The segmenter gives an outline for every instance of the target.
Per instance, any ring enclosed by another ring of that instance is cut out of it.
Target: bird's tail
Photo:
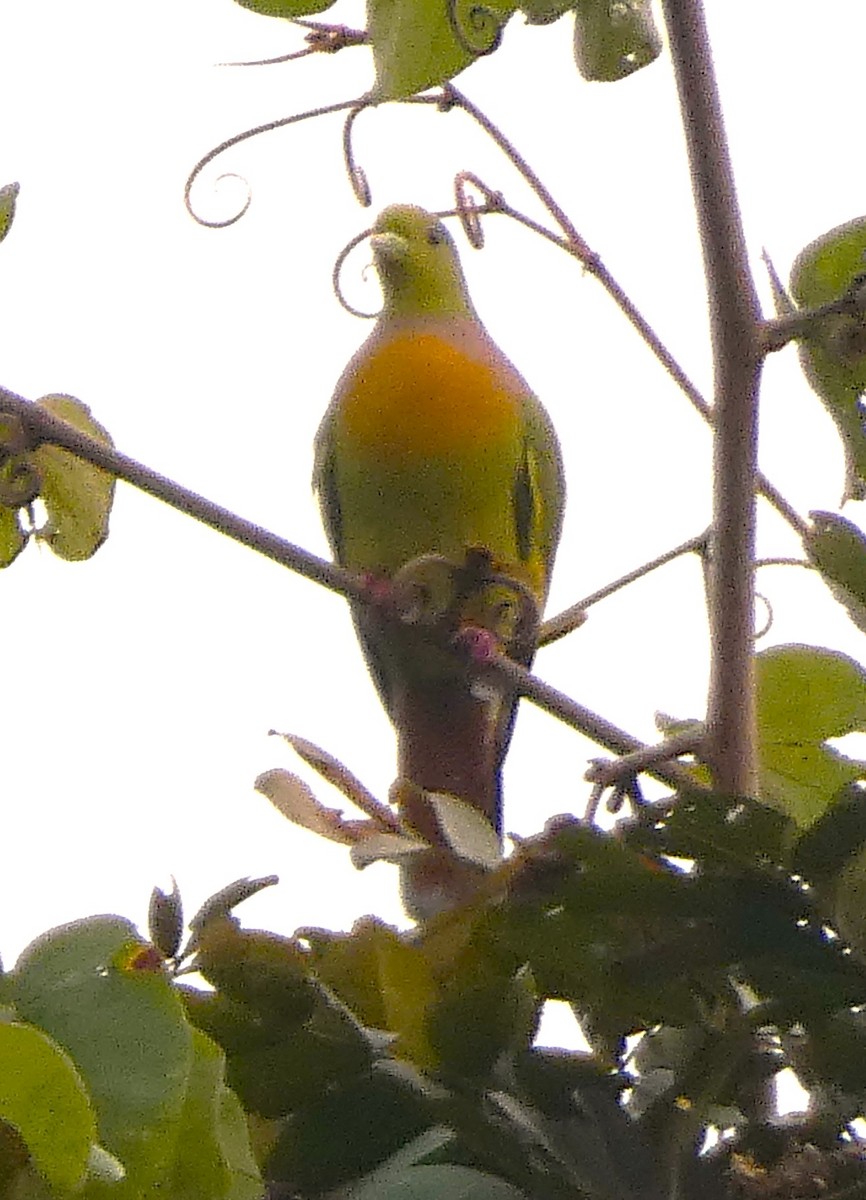
[[[397,699],[397,712],[392,712],[398,733],[398,759],[400,780],[407,785],[399,789],[401,813],[410,825],[435,848],[411,856],[401,869],[403,900],[409,914],[422,921],[471,897],[484,877],[484,869],[458,856],[444,837],[426,793],[434,792],[455,796],[480,812],[500,836],[502,831],[501,792],[501,767],[513,724],[514,702],[495,695],[475,696],[464,681],[451,680],[432,687],[408,689]]]

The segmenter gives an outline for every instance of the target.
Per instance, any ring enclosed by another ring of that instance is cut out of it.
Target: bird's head
[[[473,314],[458,254],[453,239],[438,216],[416,206],[394,205],[384,209],[375,222],[370,240],[385,299],[385,314],[397,316]]]

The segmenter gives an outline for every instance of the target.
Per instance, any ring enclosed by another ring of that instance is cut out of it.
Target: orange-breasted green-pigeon
[[[399,205],[385,209],[374,224],[371,242],[385,302],[373,332],[345,368],[317,434],[314,482],[331,548],[339,564],[370,579],[393,582],[405,610],[407,588],[417,604],[419,625],[444,613],[458,639],[466,630],[486,630],[504,651],[528,664],[536,647],[515,635],[527,597],[536,617],[544,605],[562,520],[564,485],[558,440],[544,407],[483,327],[471,302],[454,242],[438,217],[418,207]],[[420,642],[416,630],[391,620],[376,603],[355,606],[354,619],[366,661],[397,734],[403,817],[429,841],[443,842],[424,792],[448,793],[474,806],[501,833],[500,769],[510,740],[516,703],[512,694],[473,682],[473,673],[456,655]],[[464,899],[476,885],[478,872],[445,850],[413,856],[402,872],[408,910],[423,918]]]

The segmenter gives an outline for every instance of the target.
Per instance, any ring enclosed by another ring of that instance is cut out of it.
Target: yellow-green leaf
[[[91,1145],[97,1140],[96,1121],[84,1083],[70,1058],[49,1036],[33,1026],[17,1023],[0,1024],[0,1119],[15,1127],[25,1143],[33,1165],[46,1181],[60,1191],[71,1190],[81,1185],[86,1172]]]
[[[17,198],[19,191],[19,185],[17,181],[0,187],[0,241],[4,240],[8,233],[14,218]]]
[[[316,14],[326,10],[334,4],[335,0],[236,0],[242,7],[262,15],[289,19]]]
[[[866,494],[866,437],[859,400],[866,386],[866,314],[853,312],[827,316],[815,322],[814,330],[800,345],[800,357],[804,373],[834,419],[845,447],[847,471],[845,498],[863,499]],[[842,297],[866,267],[866,218],[860,218],[833,229],[806,247],[795,260],[791,276],[791,290],[796,303],[803,308],[816,308]]]
[[[478,57],[491,52],[499,43],[503,26],[517,6],[509,0],[488,0],[481,7],[472,0],[453,0],[449,3],[431,3],[427,0],[368,0],[368,32],[377,76],[372,95],[376,101],[399,99],[450,80]]]
[[[91,557],[106,539],[115,486],[115,477],[56,446],[43,444],[32,454],[42,478],[41,496],[49,519],[38,535],[58,556],[69,561],[80,561]],[[36,404],[93,438],[109,446],[114,445],[110,435],[92,416],[88,407],[74,397],[59,394],[42,397]]]
[[[826,744],[827,740],[855,731],[866,731],[866,671],[850,657],[821,648],[788,644],[767,650],[756,657],[756,674],[761,800],[783,812],[804,829],[818,820],[844,785],[866,775],[866,762],[851,759]]]
[[[27,538],[21,528],[17,511],[0,506],[0,567],[7,567],[15,560],[26,544]]]

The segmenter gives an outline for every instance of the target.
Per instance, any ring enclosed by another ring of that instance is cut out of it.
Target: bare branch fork
[[[10,390],[0,387],[0,411],[15,416],[27,432],[32,447],[45,442],[56,445],[285,567],[352,600],[370,603],[370,596],[361,579],[333,563],[323,559],[187,489],[120,452],[92,438]],[[543,682],[503,655],[477,666],[478,673],[520,694],[615,754],[625,754],[643,749],[643,743]],[[687,772],[675,764],[659,765],[649,772],[674,787],[692,785]]]

